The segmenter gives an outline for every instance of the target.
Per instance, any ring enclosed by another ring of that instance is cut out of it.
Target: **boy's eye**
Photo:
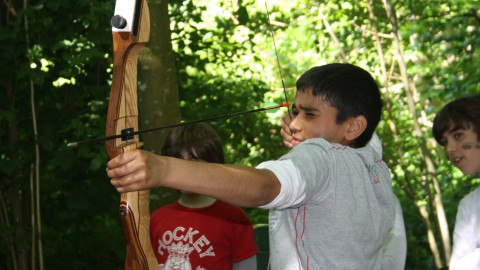
[[[446,147],[448,142],[447,139],[443,139],[440,141],[440,145],[444,147]]]
[[[457,132],[453,134],[453,136],[455,139],[459,139],[462,138],[463,134],[462,132]]]

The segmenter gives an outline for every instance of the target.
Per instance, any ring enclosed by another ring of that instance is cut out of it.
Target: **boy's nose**
[[[455,142],[450,141],[446,143],[445,149],[447,153],[452,153],[456,151],[457,146]]]
[[[292,135],[299,132],[301,130],[299,121],[297,117],[293,117],[291,122],[290,123],[289,127],[292,134]]]

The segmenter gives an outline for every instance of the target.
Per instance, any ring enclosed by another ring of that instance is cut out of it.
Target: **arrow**
[[[99,138],[86,140],[75,142],[68,143],[66,147],[76,147],[83,144],[90,144],[100,142],[121,138],[122,141],[126,141],[133,138],[135,135],[157,131],[165,129],[196,124],[196,123],[214,121],[216,120],[230,118],[252,113],[264,111],[267,111],[267,113],[275,113],[279,108],[284,107],[288,107],[290,105],[287,101],[279,105],[274,103],[268,103],[266,107],[259,108],[246,111],[239,112],[233,113],[196,120],[187,122],[183,122],[175,124],[158,127],[149,129],[134,131],[133,128],[123,129],[120,134]]]

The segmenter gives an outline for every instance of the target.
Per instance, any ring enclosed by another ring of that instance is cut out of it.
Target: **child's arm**
[[[159,156],[143,150],[132,150],[119,155],[108,162],[108,175],[118,192],[128,192],[149,189],[155,187],[163,186],[190,192],[207,195],[236,205],[249,207],[265,205],[272,201],[278,194],[280,190],[280,183],[273,172],[263,169],[256,169],[244,166],[228,165],[189,161],[169,157]]]
[[[256,255],[253,256],[237,263],[233,263],[232,268],[234,270],[248,270],[257,269],[257,262]]]
[[[399,201],[395,196],[395,215],[394,226],[390,232],[387,240],[385,244],[382,259],[382,269],[403,270],[405,266],[407,248],[407,244],[405,228],[402,209]]]
[[[455,222],[452,256],[450,262],[450,269],[455,270],[468,270],[479,269],[480,263],[480,249],[477,245],[476,240],[476,231],[475,224],[472,220],[471,209],[473,208],[471,204],[472,202],[476,202],[476,200],[465,201],[465,199],[461,201],[459,205]]]

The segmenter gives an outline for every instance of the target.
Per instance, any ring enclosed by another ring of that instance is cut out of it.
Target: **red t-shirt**
[[[176,202],[158,209],[151,215],[150,230],[151,243],[161,269],[203,269],[208,270],[231,269],[233,264],[254,256],[258,251],[252,224],[245,212],[240,208],[217,200],[213,205],[203,208],[187,208]]]

